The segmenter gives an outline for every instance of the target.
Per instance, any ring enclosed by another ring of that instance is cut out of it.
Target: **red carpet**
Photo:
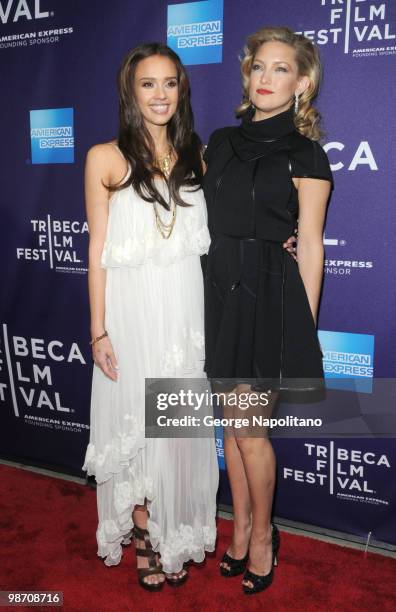
[[[274,611],[335,611],[378,610],[382,612],[396,609],[396,561],[376,554],[369,554],[303,537],[282,533],[281,547],[273,585],[270,589],[258,595],[246,596],[241,592],[240,577],[225,579],[220,576],[217,569],[218,560],[228,541],[232,525],[230,521],[218,520],[219,535],[216,557],[208,558],[203,568],[191,567],[189,583],[175,590],[166,584],[161,593],[148,593],[138,586],[135,572],[133,547],[125,548],[123,560],[119,566],[106,568],[96,555],[96,497],[94,491],[84,486],[14,468],[0,466],[0,525],[1,529],[0,590],[62,590],[64,594],[64,611],[156,611],[174,611],[176,607],[183,611],[259,610],[266,607]]]

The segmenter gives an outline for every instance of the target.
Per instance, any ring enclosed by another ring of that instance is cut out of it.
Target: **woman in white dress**
[[[207,252],[210,240],[204,198],[200,185],[202,178],[201,142],[193,130],[188,78],[178,56],[165,45],[155,43],[138,46],[127,55],[119,72],[120,127],[118,141],[93,146],[88,153],[86,164],[86,208],[90,234],[89,251],[89,286],[92,345],[94,362],[91,403],[91,432],[83,469],[96,476],[98,516],[97,540],[98,554],[108,566],[119,564],[122,556],[122,544],[129,543],[132,529],[136,547],[139,582],[146,589],[159,590],[166,579],[172,585],[182,584],[188,576],[183,564],[190,560],[201,562],[206,551],[214,551],[216,533],[215,520],[218,471],[214,438],[176,439],[145,438],[145,378],[165,377],[180,378],[203,378],[204,352],[203,291],[200,255]]]

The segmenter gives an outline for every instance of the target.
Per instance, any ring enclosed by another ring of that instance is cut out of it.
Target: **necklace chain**
[[[157,202],[153,202],[153,206],[154,210],[157,228],[163,238],[168,240],[172,232],[175,224],[177,205],[171,201],[170,194],[169,196],[169,204],[172,215],[169,223],[164,222],[160,215]],[[171,172],[173,153],[171,145],[169,145],[168,154],[161,158],[156,158],[156,163],[168,180]]]
[[[153,203],[157,229],[160,233],[164,239],[168,239],[172,233],[175,223],[176,219],[176,215],[177,205],[175,204],[171,205],[172,215],[170,223],[165,223],[161,218],[158,210],[158,206],[157,201]]]

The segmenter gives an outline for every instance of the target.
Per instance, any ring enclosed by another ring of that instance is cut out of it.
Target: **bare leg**
[[[224,447],[228,476],[232,493],[233,505],[233,535],[231,544],[227,551],[234,559],[242,559],[246,554],[248,548],[251,528],[251,513],[249,489],[244,466],[239,448],[235,439],[232,434],[224,437]],[[227,563],[223,562],[219,564],[228,570],[230,569]]]
[[[224,432],[224,449],[227,472],[231,490],[233,502],[233,535],[232,540],[227,552],[234,559],[242,559],[246,555],[249,543],[251,527],[251,510],[249,489],[241,454],[235,438],[235,430],[231,427],[225,427]],[[237,393],[237,387],[227,394],[226,398],[223,404],[223,413],[224,417],[229,418],[236,416],[235,411],[235,407],[227,405],[227,400],[231,394]],[[225,561],[219,564],[227,570],[231,567]]]
[[[235,438],[240,452],[247,480],[250,498],[252,517],[252,525],[249,549],[249,568],[254,574],[265,575],[269,573],[272,563],[271,517],[275,479],[275,468],[276,464],[274,452],[265,430],[261,427],[259,436],[253,436],[247,435]],[[265,418],[271,414],[277,395],[272,394],[269,406],[265,410]],[[246,385],[238,387],[238,392],[245,392],[249,390]],[[248,581],[244,582],[249,588],[253,585]]]
[[[239,451],[245,474],[249,495],[252,522],[249,549],[249,569],[254,573],[260,575],[267,575],[271,569],[272,557],[271,517],[275,482],[275,456],[266,429],[248,428],[236,431],[235,441]],[[277,399],[276,394],[270,394],[268,406],[257,408],[250,407],[244,416],[251,416],[255,414],[260,414],[265,417],[269,417]],[[236,391],[238,395],[245,394],[245,400],[251,391],[250,385],[237,385]],[[252,584],[248,581],[243,583],[250,588]]]
[[[265,575],[271,570],[272,557],[271,516],[275,478],[275,458],[271,443],[267,438],[239,438],[238,442],[246,472],[250,494],[252,513],[252,526],[249,550],[250,563],[249,568],[254,574]],[[246,582],[246,586],[252,586],[250,582]]]

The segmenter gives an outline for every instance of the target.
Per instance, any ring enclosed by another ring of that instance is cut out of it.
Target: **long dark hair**
[[[149,202],[156,201],[169,211],[169,205],[158,190],[154,181],[154,175],[159,175],[167,181],[171,198],[179,206],[189,206],[181,197],[179,191],[182,186],[199,189],[203,174],[201,158],[201,141],[193,129],[193,117],[190,100],[190,85],[186,71],[177,54],[166,45],[154,42],[140,45],[131,50],[123,60],[118,76],[119,108],[119,124],[118,145],[131,167],[131,174],[124,183],[107,186],[112,193],[132,185],[135,191],[145,200]],[[134,79],[137,65],[140,61],[154,55],[168,57],[175,65],[177,71],[178,87],[178,102],[176,112],[167,126],[168,139],[177,154],[177,160],[168,179],[155,164],[154,154],[155,150],[154,142],[145,124],[134,93]]]

